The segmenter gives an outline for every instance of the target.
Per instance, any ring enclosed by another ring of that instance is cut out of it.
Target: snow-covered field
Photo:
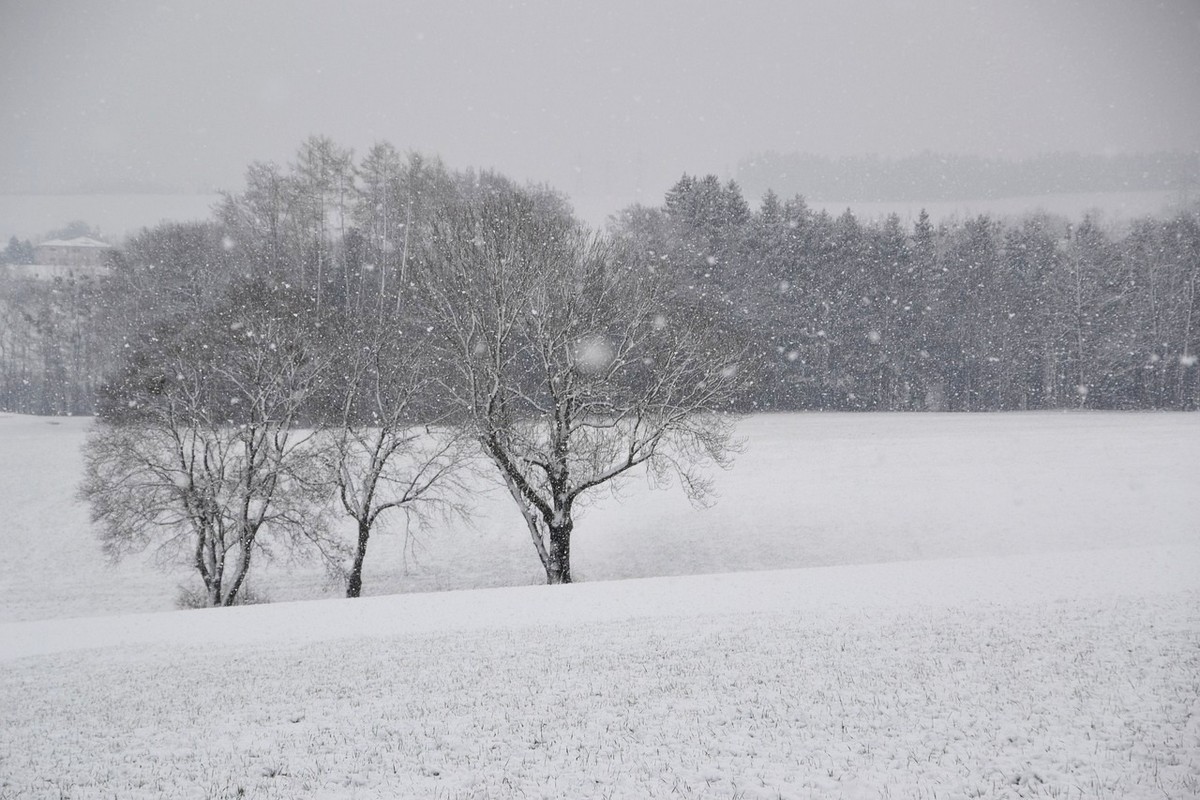
[[[145,563],[102,568],[82,510],[70,500],[86,421],[0,417],[0,538],[8,555],[0,572],[0,797],[783,797],[942,797],[1171,798],[1200,796],[1200,513],[1196,493],[1200,414],[1032,414],[1028,415],[786,415],[751,417],[740,427],[749,449],[719,482],[723,498],[714,509],[694,511],[677,495],[629,486],[622,501],[592,508],[577,529],[577,573],[588,582],[568,587],[536,587],[536,560],[504,498],[484,498],[473,526],[422,531],[417,564],[402,568],[398,536],[381,540],[366,587],[374,593],[452,587],[462,591],[286,603],[211,611],[144,613],[169,608],[185,572],[164,576]],[[278,565],[255,586],[278,600],[314,595],[321,583],[311,570]],[[461,572],[450,571],[448,557],[467,549]]]
[[[718,503],[710,509],[693,509],[679,491],[651,491],[639,480],[627,485],[619,502],[608,500],[584,511],[573,540],[574,573],[584,581],[941,558],[1200,542],[1200,506],[1197,502],[1200,414],[1004,414],[1000,415],[874,414],[763,415],[746,419],[738,430],[748,446],[731,471],[717,474]],[[78,451],[91,420],[0,416],[0,530],[8,550],[24,556],[0,560],[0,622],[56,617],[171,610],[181,583],[197,580],[185,565],[166,571],[138,560],[109,568],[88,529],[87,510],[71,499],[82,470]],[[376,538],[367,557],[366,594],[537,584],[544,579],[521,518],[503,491],[479,498],[473,522],[415,531],[406,558],[402,530]],[[277,601],[339,596],[318,568],[275,564],[255,575],[252,589]]]

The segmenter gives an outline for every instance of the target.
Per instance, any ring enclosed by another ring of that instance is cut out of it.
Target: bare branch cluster
[[[188,331],[151,337],[155,346],[124,373],[126,407],[109,410],[108,423],[97,425],[85,448],[86,472],[79,496],[89,502],[107,552],[114,558],[153,545],[164,558],[186,554],[203,580],[207,605],[229,605],[236,602],[255,554],[271,554],[264,530],[295,548],[313,549],[330,556],[337,546],[329,534],[319,478],[309,445],[313,433],[302,427],[304,405],[322,371],[320,362],[297,334],[289,317],[244,306],[227,309],[226,326],[204,337]]]
[[[660,276],[628,259],[611,242],[585,233],[572,219],[525,190],[499,184],[448,209],[439,220],[418,281],[419,302],[443,356],[442,386],[494,465],[521,510],[550,582],[570,582],[569,546],[576,508],[595,487],[616,484],[642,465],[661,483],[674,474],[693,500],[704,502],[712,486],[700,468],[705,463],[725,465],[732,449],[730,423],[716,411],[726,406],[739,385],[737,354],[721,346],[698,321],[672,308]]]

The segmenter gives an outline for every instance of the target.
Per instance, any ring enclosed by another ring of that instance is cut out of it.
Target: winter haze
[[[362,151],[378,139],[441,156],[453,167],[492,167],[523,180],[543,181],[569,194],[583,217],[596,221],[636,200],[655,205],[682,172],[731,176],[739,160],[757,151],[898,157],[927,151],[1018,159],[1049,152],[1118,153],[1200,149],[1200,6],[1191,0],[1156,2],[810,2],[689,3],[679,2],[393,4],[386,2],[61,2],[8,1],[0,10],[0,91],[6,122],[0,126],[0,194],[187,193],[240,188],[245,165],[257,160],[287,163],[301,140],[317,132]]]
[[[775,800],[1200,798],[1200,79],[1200,0],[489,3],[280,0],[0,2],[0,584],[0,799],[536,798]]]

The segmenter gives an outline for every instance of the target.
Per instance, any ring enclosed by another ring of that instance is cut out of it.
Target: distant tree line
[[[1200,342],[1200,215],[1192,211],[1166,221],[1143,219],[1118,237],[1088,218],[1076,224],[1043,215],[1006,223],[984,215],[959,223],[935,225],[923,212],[910,231],[894,215],[879,223],[863,223],[848,211],[837,217],[811,210],[799,195],[784,202],[770,192],[753,212],[735,183],[685,175],[668,194],[662,208],[629,208],[614,221],[613,231],[649,264],[667,273],[679,302],[697,303],[714,325],[746,342],[754,356],[745,365],[753,377],[737,402],[742,410],[935,410],[968,411],[1070,408],[1119,409],[1195,409],[1200,398],[1196,361]]]
[[[950,201],[1072,193],[1122,192],[1142,190],[1172,190],[1185,199],[1195,199],[1200,191],[1200,153],[1175,153],[1092,155],[1073,153],[1052,153],[1021,160],[927,153],[893,159],[871,156],[832,158],[807,154],[765,152],[739,161],[735,177],[754,197],[773,190],[787,197],[797,192],[813,200],[866,201]]]
[[[745,384],[734,405],[741,410],[992,410],[1074,408],[1193,409],[1197,403],[1197,279],[1200,239],[1195,211],[1166,220],[1140,219],[1118,234],[1087,218],[1077,222],[1041,215],[1013,222],[984,217],[937,225],[924,213],[910,229],[894,217],[875,223],[813,211],[798,194],[785,202],[769,191],[753,211],[736,184],[684,175],[658,208],[630,207],[610,221],[608,236],[670,286],[671,302],[750,354],[739,367]],[[96,408],[98,388],[132,347],[130,336],[152,310],[169,316],[217,284],[250,278],[310,290],[313,311],[361,321],[415,301],[412,286],[444,221],[448,198],[475,198],[500,176],[451,172],[438,161],[380,144],[359,160],[326,138],[306,141],[289,167],[255,163],[247,171],[245,192],[226,194],[210,224],[159,227],[134,238],[115,256],[114,277],[102,282],[37,282],[0,273],[0,408],[29,414],[88,414]],[[569,216],[565,200],[541,189],[539,202]]]
[[[35,254],[34,247],[28,239],[22,241],[15,236],[11,236],[6,246],[0,253],[0,265],[23,265],[33,263]]]
[[[49,283],[12,275],[0,264],[0,410],[41,415],[93,414],[96,401],[96,390],[113,361],[99,313],[104,288],[91,281],[64,281]]]
[[[46,415],[91,414],[96,404],[96,390],[113,361],[99,311],[104,302],[104,288],[92,280],[41,282],[6,269],[10,265],[27,265],[35,262],[35,250],[32,242],[12,236],[0,254],[0,410]],[[47,233],[46,240],[100,235],[81,220]]]

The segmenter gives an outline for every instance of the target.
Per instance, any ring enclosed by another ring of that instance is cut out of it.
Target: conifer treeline
[[[862,223],[848,211],[838,217],[811,210],[799,196],[784,202],[769,192],[756,212],[750,209],[736,184],[686,176],[670,191],[662,209],[627,209],[613,228],[652,264],[674,271],[680,294],[706,298],[715,320],[755,347],[755,388],[743,401],[747,409],[934,410],[1000,410],[1056,408],[1195,409],[1198,401],[1197,353],[1200,348],[1200,220],[1196,213],[1181,214],[1168,221],[1142,219],[1118,237],[1089,217],[1076,224],[1043,215],[1006,223],[984,216],[936,225],[923,213],[910,230],[895,215],[880,223]]]

